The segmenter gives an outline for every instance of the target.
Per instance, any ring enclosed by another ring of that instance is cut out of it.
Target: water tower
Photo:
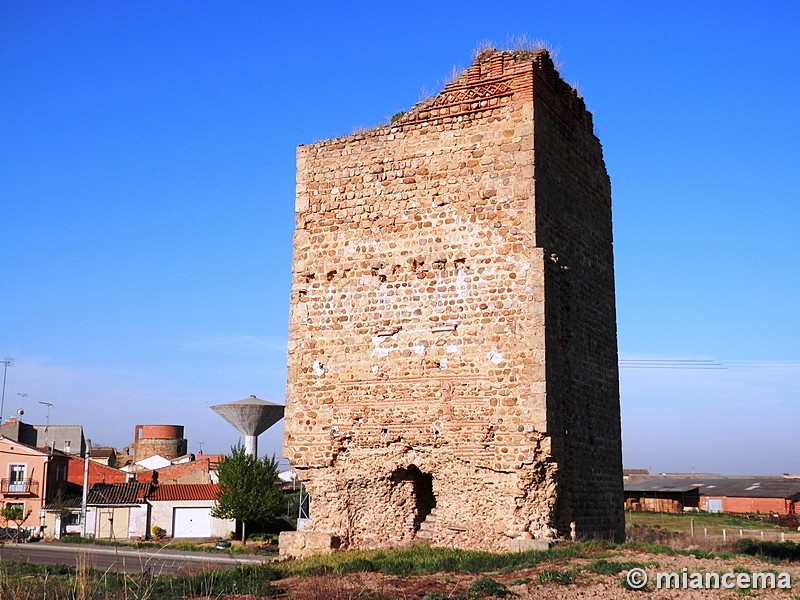
[[[251,395],[250,397],[238,401],[212,406],[211,409],[221,416],[245,436],[245,451],[257,458],[257,436],[284,417],[284,406],[265,401]]]

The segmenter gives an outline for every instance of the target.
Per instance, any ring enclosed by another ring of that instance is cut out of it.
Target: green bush
[[[486,596],[505,597],[511,594],[506,586],[488,577],[480,577],[472,584],[468,590],[468,599],[481,598]]]
[[[219,597],[233,594],[270,596],[281,592],[270,583],[279,577],[279,573],[273,565],[248,565],[225,570],[201,572],[188,575],[164,575],[156,576],[149,573],[129,574],[97,571],[92,568],[80,570],[73,567],[25,564],[5,560],[0,562],[0,598],[13,598],[17,600],[56,600],[76,597],[76,587],[79,580],[84,583],[88,598],[140,598],[150,600],[170,600],[183,597]]]
[[[628,571],[634,568],[646,568],[648,564],[636,561],[627,561],[623,562],[619,561],[611,561],[603,559],[598,559],[584,567],[585,570],[603,575],[615,575],[623,571]]]
[[[575,575],[573,571],[569,570],[549,569],[545,569],[538,574],[537,583],[541,584],[554,583],[565,585],[574,583],[575,579]]]
[[[800,560],[800,543],[796,543],[791,541],[783,542],[758,541],[750,539],[742,539],[735,542],[734,547],[738,553],[744,554],[769,557],[781,560]]]
[[[601,546],[594,544],[570,544],[563,546],[557,546],[545,551],[536,550],[508,553],[496,553],[423,546],[391,550],[355,551],[346,551],[325,555],[320,555],[282,563],[282,568],[286,573],[304,576],[328,574],[341,574],[357,572],[380,572],[391,575],[406,576],[448,571],[474,573],[497,571],[508,573],[527,568],[533,568],[543,562],[561,558],[584,558]]]

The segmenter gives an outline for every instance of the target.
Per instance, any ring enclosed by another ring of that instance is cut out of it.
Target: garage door
[[[200,538],[211,537],[211,507],[200,508],[175,507],[173,517],[173,537]]]

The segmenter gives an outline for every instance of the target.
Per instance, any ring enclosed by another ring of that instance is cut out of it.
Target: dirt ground
[[[653,600],[664,598],[731,598],[752,597],[791,600],[800,599],[800,567],[797,563],[771,564],[754,558],[738,556],[728,559],[708,559],[689,556],[674,556],[631,550],[615,550],[602,556],[609,561],[635,561],[647,564],[646,570],[652,580],[656,572],[680,572],[686,567],[687,573],[772,572],[777,574],[785,572],[791,574],[792,590],[764,589],[742,591],[719,589],[657,589],[651,581],[643,592],[625,589],[622,584],[626,571],[615,575],[602,575],[580,569],[590,563],[592,559],[566,559],[546,562],[533,569],[520,570],[509,573],[465,574],[452,572],[402,578],[375,573],[359,573],[337,576],[293,577],[275,582],[276,586],[285,590],[278,598],[289,600],[418,600],[431,593],[438,593],[447,598],[466,598],[470,587],[480,576],[487,576],[505,585],[510,593],[506,598],[525,600],[557,598],[607,600],[644,597]],[[537,583],[540,572],[554,569],[576,571],[574,584]],[[493,598],[496,596],[470,596],[470,598]]]

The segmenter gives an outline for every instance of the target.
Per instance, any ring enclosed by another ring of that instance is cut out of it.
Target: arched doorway
[[[413,514],[413,531],[419,531],[421,525],[436,506],[436,500],[433,490],[433,478],[431,474],[422,472],[417,466],[413,464],[406,468],[400,467],[392,473],[391,480],[395,485],[404,487],[410,495],[411,502],[410,507]]]

